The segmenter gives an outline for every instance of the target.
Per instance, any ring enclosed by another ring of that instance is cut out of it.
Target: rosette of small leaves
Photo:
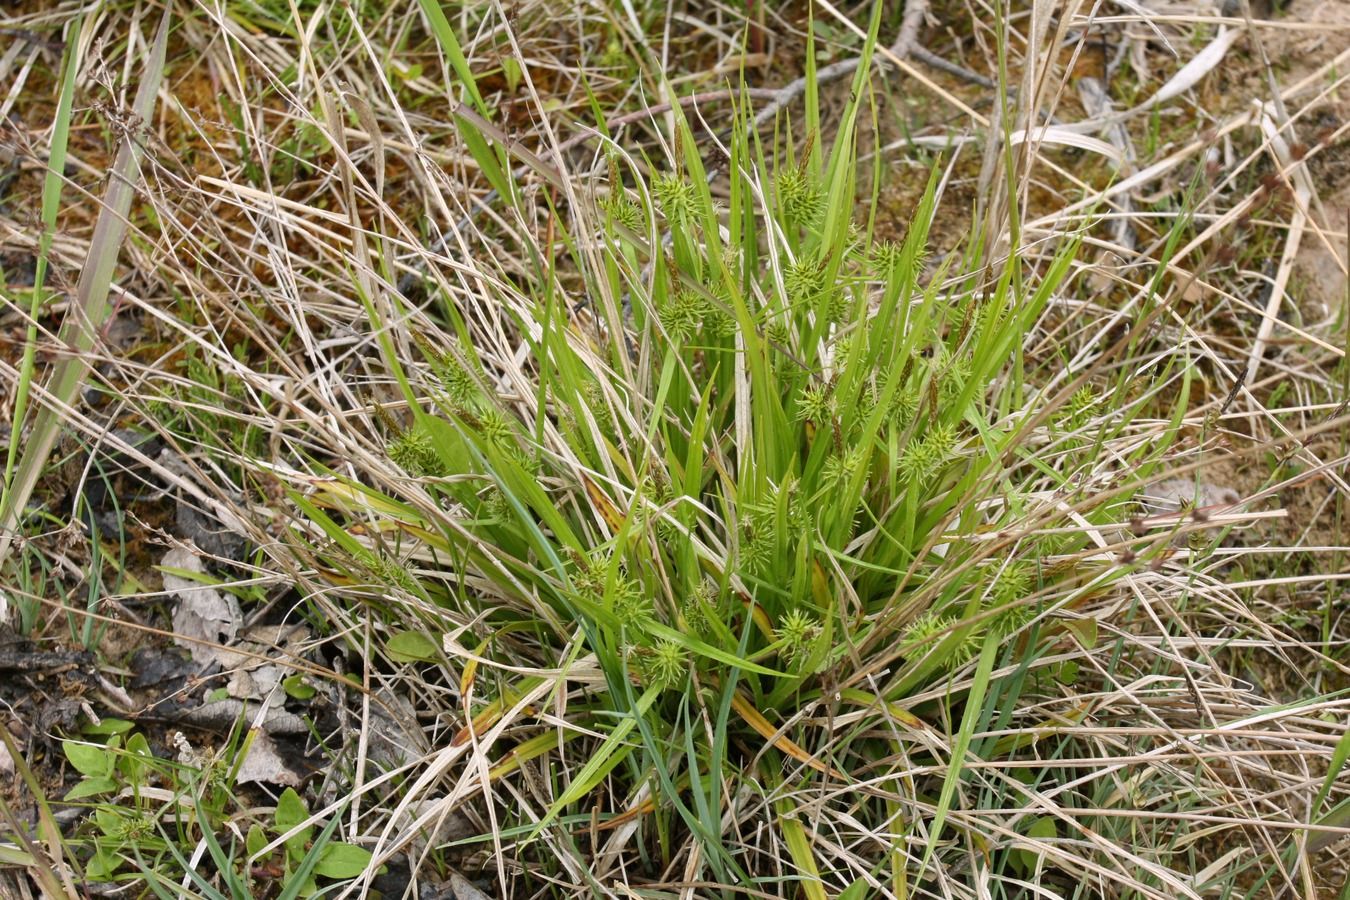
[[[676,173],[663,173],[655,177],[651,183],[652,194],[662,212],[670,223],[684,225],[692,220],[697,206],[698,196],[694,185]]]
[[[639,657],[639,670],[644,683],[649,686],[665,689],[677,687],[688,674],[690,665],[688,651],[670,639],[660,640],[654,647],[643,650]]]
[[[820,217],[824,210],[824,192],[801,166],[793,166],[781,171],[776,180],[776,190],[784,213],[791,221],[800,225],[810,226]]]
[[[415,425],[398,434],[389,444],[387,450],[390,459],[412,477],[440,476],[444,474],[444,464],[434,447],[430,434],[421,425]]]
[[[782,642],[781,653],[791,667],[797,667],[808,658],[813,643],[820,632],[820,625],[817,619],[802,610],[790,610],[779,623],[779,637]]]

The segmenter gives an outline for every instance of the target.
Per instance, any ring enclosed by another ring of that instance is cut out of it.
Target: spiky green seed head
[[[803,256],[785,266],[783,274],[784,286],[789,301],[798,302],[812,300],[825,289],[826,267],[823,261]]]
[[[616,223],[632,231],[639,232],[644,229],[645,224],[640,206],[621,191],[616,191],[603,199],[601,203],[602,208],[612,219]]]
[[[510,423],[506,416],[496,408],[488,407],[480,412],[478,417],[480,433],[486,442],[500,448],[512,446],[514,433]]]
[[[969,629],[962,635],[953,650],[949,663],[953,667],[963,665],[968,662],[978,654],[983,646],[986,634],[985,628],[981,625]]]
[[[663,173],[655,177],[651,184],[651,191],[662,212],[672,224],[686,224],[693,218],[698,200],[697,192],[693,184],[677,174],[671,173]]]
[[[611,610],[619,622],[621,628],[633,632],[641,632],[645,630],[645,624],[653,619],[654,611],[651,599],[642,589],[638,582],[624,574],[617,574],[609,594],[609,602]]]
[[[889,240],[883,240],[874,244],[869,255],[869,263],[871,271],[874,277],[885,278],[899,265],[903,255],[903,245],[897,242]]]
[[[792,610],[785,615],[779,624],[779,636],[783,643],[782,653],[791,666],[799,665],[809,654],[813,643],[820,632],[820,623],[816,618],[801,610]]]
[[[458,361],[452,353],[428,350],[432,370],[452,407],[459,409],[469,409],[479,398],[480,393],[478,384],[471,373]]]
[[[664,690],[678,686],[689,673],[690,666],[688,652],[678,644],[670,640],[662,640],[640,656],[639,668],[645,684]]]
[[[834,411],[834,406],[832,393],[826,385],[817,383],[806,386],[799,395],[795,413],[796,420],[818,423],[828,422]]]
[[[833,455],[828,458],[822,470],[822,482],[831,487],[839,487],[844,485],[866,466],[866,452],[861,448],[855,448],[844,455]]]
[[[1072,429],[1077,429],[1086,425],[1091,418],[1099,399],[1095,390],[1089,385],[1084,385],[1071,396],[1057,418],[1061,424]]]
[[[933,645],[943,638],[950,629],[953,623],[951,617],[939,615],[936,611],[928,610],[912,621],[901,638],[900,649],[908,657],[919,656],[931,650]]]
[[[390,459],[412,477],[441,476],[445,471],[444,464],[434,447],[431,437],[421,426],[415,425],[401,433],[388,445],[387,450]]]
[[[825,203],[824,192],[808,174],[799,167],[791,167],[780,172],[776,180],[776,189],[784,214],[792,221],[801,225],[809,226],[815,223],[824,211]]]
[[[839,323],[848,320],[853,304],[852,300],[844,290],[835,290],[830,293],[825,304],[824,315],[830,322]]]
[[[898,468],[902,478],[918,484],[935,475],[950,461],[955,441],[952,425],[938,424],[928,430],[922,438],[913,437],[902,453],[898,462]]]
[[[707,638],[713,633],[712,618],[717,614],[718,604],[718,596],[714,586],[706,581],[701,581],[687,597],[681,607],[681,611],[685,624],[693,633],[701,638]]]
[[[963,391],[971,375],[971,362],[967,357],[943,351],[940,361],[936,356],[934,362],[934,375],[938,380],[940,397],[945,403],[954,400]]]
[[[769,568],[775,548],[775,544],[771,528],[752,528],[740,544],[740,564],[746,570],[753,573],[763,572]]]
[[[498,488],[494,486],[488,490],[483,498],[482,517],[492,522],[502,522],[507,521],[511,513],[510,505],[504,493]]]
[[[998,573],[991,588],[991,600],[998,606],[1008,605],[1030,594],[1032,582],[1032,571],[1026,563],[1012,562],[1004,566]]]
[[[706,316],[709,308],[708,301],[698,293],[688,290],[681,290],[668,298],[658,314],[662,327],[670,338],[677,343],[687,342],[696,335]]]
[[[401,562],[370,552],[363,555],[362,561],[376,583],[384,585],[397,587],[407,593],[414,593],[417,585],[416,580],[409,568]]]

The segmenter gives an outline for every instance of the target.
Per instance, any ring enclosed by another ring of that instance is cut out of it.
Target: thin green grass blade
[[[49,151],[48,166],[43,186],[41,214],[43,229],[38,246],[24,351],[16,391],[12,416],[13,434],[19,434],[26,416],[29,391],[35,366],[37,343],[37,322],[43,303],[43,291],[51,246],[55,235],[66,162],[75,82],[79,67],[79,40],[71,40],[67,44],[62,83]],[[20,441],[11,441],[8,449],[4,474],[4,501],[0,501],[0,507],[7,507]],[[70,27],[71,33],[78,36],[83,22],[77,18]]]
[[[947,774],[942,787],[935,813],[928,835],[926,849],[918,870],[918,876],[922,877],[939,843],[945,822],[962,775],[964,758],[970,744],[972,735],[983,713],[984,702],[994,664],[1001,646],[1001,641],[996,634],[990,633],[985,639],[951,755]]]
[[[112,169],[110,182],[91,240],[89,254],[78,281],[74,303],[60,331],[60,342],[69,349],[55,365],[45,390],[50,400],[38,415],[11,484],[0,502],[0,565],[6,560],[21,523],[23,510],[38,481],[65,419],[64,411],[72,407],[89,372],[88,356],[111,311],[107,300],[120,249],[127,227],[127,218],[139,176],[139,162],[144,150],[134,137],[128,136],[123,142]],[[132,108],[135,120],[150,123],[163,74],[171,12],[166,8]]]

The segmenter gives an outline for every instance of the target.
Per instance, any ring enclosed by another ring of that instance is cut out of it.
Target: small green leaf
[[[502,59],[503,70],[503,74],[507,84],[508,91],[512,93],[516,92],[521,82],[523,75],[522,68],[518,60],[513,57],[506,57]]]
[[[302,701],[308,700],[315,696],[317,690],[305,680],[304,676],[298,674],[282,679],[282,687],[287,694],[294,699]]]
[[[122,861],[120,856],[103,846],[98,846],[94,854],[86,864],[85,871],[86,878],[92,882],[104,882],[111,881]]]
[[[139,733],[131,735],[127,740],[125,752],[118,755],[116,765],[117,770],[130,781],[139,782],[142,773],[146,767],[146,760],[153,759],[153,754],[144,735]]]
[[[245,843],[246,851],[250,857],[256,857],[263,848],[268,842],[266,834],[260,825],[254,823],[249,829],[246,835]]]
[[[845,888],[838,896],[838,900],[865,900],[868,896],[868,883],[862,879],[858,879]]]
[[[306,804],[294,789],[287,787],[278,800],[274,819],[277,832],[283,834],[291,830],[309,817]],[[307,826],[286,841],[288,855],[297,860],[303,857],[312,832],[312,826]]]
[[[1057,824],[1055,819],[1050,816],[1039,816],[1034,819],[1027,830],[1027,835],[1033,838],[1043,840],[1053,838],[1057,836]]]
[[[435,643],[425,633],[408,631],[397,634],[390,638],[386,645],[386,651],[393,660],[400,662],[427,662],[436,660],[438,656],[438,649]]]
[[[71,765],[83,775],[91,777],[107,777],[111,775],[115,761],[112,753],[104,747],[70,741],[63,741],[63,750]]]
[[[91,777],[80,780],[62,799],[69,802],[118,790],[118,784],[114,779],[106,777]]]
[[[134,723],[126,720],[113,718],[104,718],[99,723],[86,725],[81,731],[87,735],[103,736],[124,734],[134,727]]]
[[[227,687],[220,687],[209,692],[205,698],[205,703],[212,703],[224,700],[229,699],[229,693]]]
[[[324,848],[314,870],[315,874],[334,879],[348,879],[356,877],[365,872],[372,859],[372,854],[365,849],[351,844],[341,843],[331,843]]]

